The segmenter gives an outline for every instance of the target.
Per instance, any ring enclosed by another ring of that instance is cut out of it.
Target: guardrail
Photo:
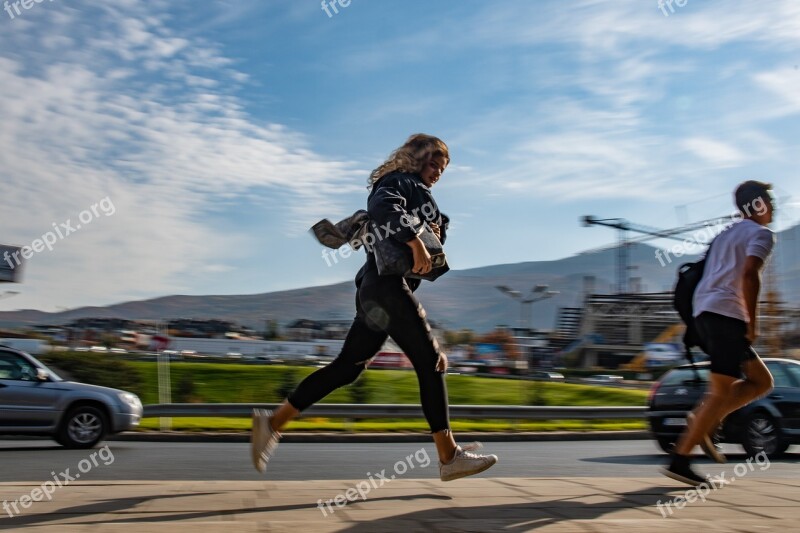
[[[507,406],[485,405],[450,405],[450,416],[455,419],[506,419],[529,420],[580,420],[603,419],[643,419],[647,407],[610,406],[600,407],[578,406]],[[301,414],[306,417],[345,418],[424,418],[421,407],[415,404],[315,404]],[[275,409],[279,404],[241,404],[219,403],[217,404],[153,404],[144,406],[144,417],[250,417],[253,408]]]

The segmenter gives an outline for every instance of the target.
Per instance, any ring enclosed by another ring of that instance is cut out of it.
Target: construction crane
[[[580,220],[584,227],[599,225],[618,229],[619,241],[617,247],[617,293],[628,293],[628,286],[627,279],[630,268],[629,263],[628,248],[631,244],[659,238],[672,239],[683,241],[684,239],[679,236],[691,231],[705,228],[714,227],[730,222],[734,216],[730,215],[701,221],[670,229],[660,229],[633,223],[621,218],[600,219],[593,216],[583,216]],[[638,238],[628,238],[628,232],[634,232],[644,234]]]
[[[619,241],[617,245],[617,293],[624,293],[628,292],[627,275],[630,268],[629,264],[628,248],[631,244],[659,238],[682,240],[681,235],[695,230],[722,225],[730,222],[735,219],[735,214],[693,223],[670,229],[660,229],[632,223],[620,218],[600,219],[590,216],[585,216],[580,219],[584,226],[600,225],[617,229],[619,233]],[[774,357],[783,356],[781,333],[782,328],[788,321],[784,318],[785,302],[781,301],[777,268],[777,257],[773,257],[765,269],[762,300],[761,341],[768,355]],[[641,356],[632,362],[632,366],[640,366],[643,360]],[[629,232],[642,233],[639,237],[629,238]],[[608,250],[609,246],[590,251]]]

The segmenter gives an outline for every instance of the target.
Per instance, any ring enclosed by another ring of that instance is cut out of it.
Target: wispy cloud
[[[0,40],[0,75],[6,96],[0,100],[0,142],[11,148],[0,153],[3,194],[4,241],[28,244],[55,223],[74,215],[106,195],[117,205],[117,214],[71,236],[56,250],[33,257],[26,269],[25,299],[29,305],[55,306],[89,292],[99,301],[180,290],[195,283],[206,274],[230,270],[246,251],[242,235],[229,235],[204,220],[220,207],[220,200],[258,195],[288,194],[293,200],[279,206],[288,230],[297,220],[308,221],[309,207],[338,196],[352,183],[353,162],[330,160],[315,154],[301,135],[282,125],[252,119],[235,93],[247,77],[233,70],[233,61],[201,38],[186,39],[169,28],[163,2],[139,2],[130,0],[107,5],[85,2],[41,5],[24,20],[5,21]]]
[[[489,231],[484,219],[508,227],[532,221],[530,212],[485,213],[482,202],[498,205],[549,197],[547,217],[564,216],[595,202],[648,214],[651,207],[717,196],[745,174],[777,181],[794,172],[800,107],[797,49],[800,45],[800,4],[794,0],[693,2],[665,18],[654,1],[514,1],[486,3],[365,3],[330,21],[316,3],[252,0],[71,2],[42,3],[15,20],[0,19],[0,73],[5,95],[0,101],[0,178],[2,182],[3,242],[25,244],[107,195],[116,203],[116,215],[98,220],[29,262],[23,293],[8,304],[51,308],[78,301],[100,303],[153,294],[213,291],[223,279],[287,278],[336,280],[304,263],[306,257],[273,265],[282,253],[257,255],[267,241],[278,247],[300,241],[311,222],[363,206],[365,178],[372,167],[412,131],[429,130],[445,137],[455,157],[437,191],[450,213],[467,213],[452,223],[465,231]],[[518,236],[511,232],[484,242],[485,255],[502,262],[508,249],[531,260],[538,251],[518,251]],[[565,232],[558,252],[573,253],[581,237]]]
[[[697,157],[715,166],[724,167],[737,166],[744,162],[745,158],[744,154],[729,144],[716,140],[707,138],[695,137],[684,140],[682,144],[686,149]]]

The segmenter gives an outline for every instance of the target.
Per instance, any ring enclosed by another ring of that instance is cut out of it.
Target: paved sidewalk
[[[318,507],[318,501],[332,499],[361,483],[363,493],[369,480],[338,481],[188,482],[73,482],[52,492],[52,501],[34,502],[13,519],[4,511],[0,527],[24,531],[55,531],[66,533],[82,531],[195,533],[216,532],[398,532],[407,533],[427,531],[581,532],[700,531],[793,531],[800,518],[800,490],[791,479],[745,479],[705,495],[706,501],[695,500],[665,519],[656,504],[684,494],[687,489],[665,478],[499,478],[481,477],[445,483],[427,479],[394,479],[377,488],[371,485],[367,497],[340,507],[322,504],[328,516]],[[0,501],[14,502],[39,486],[29,483],[1,483]]]

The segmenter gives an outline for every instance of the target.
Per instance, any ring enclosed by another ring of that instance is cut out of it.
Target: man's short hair
[[[740,184],[735,191],[735,202],[738,209],[744,214],[749,217],[754,210],[755,204],[758,203],[763,206],[765,202],[772,203],[772,198],[769,191],[772,191],[772,184],[753,180],[749,180]]]

